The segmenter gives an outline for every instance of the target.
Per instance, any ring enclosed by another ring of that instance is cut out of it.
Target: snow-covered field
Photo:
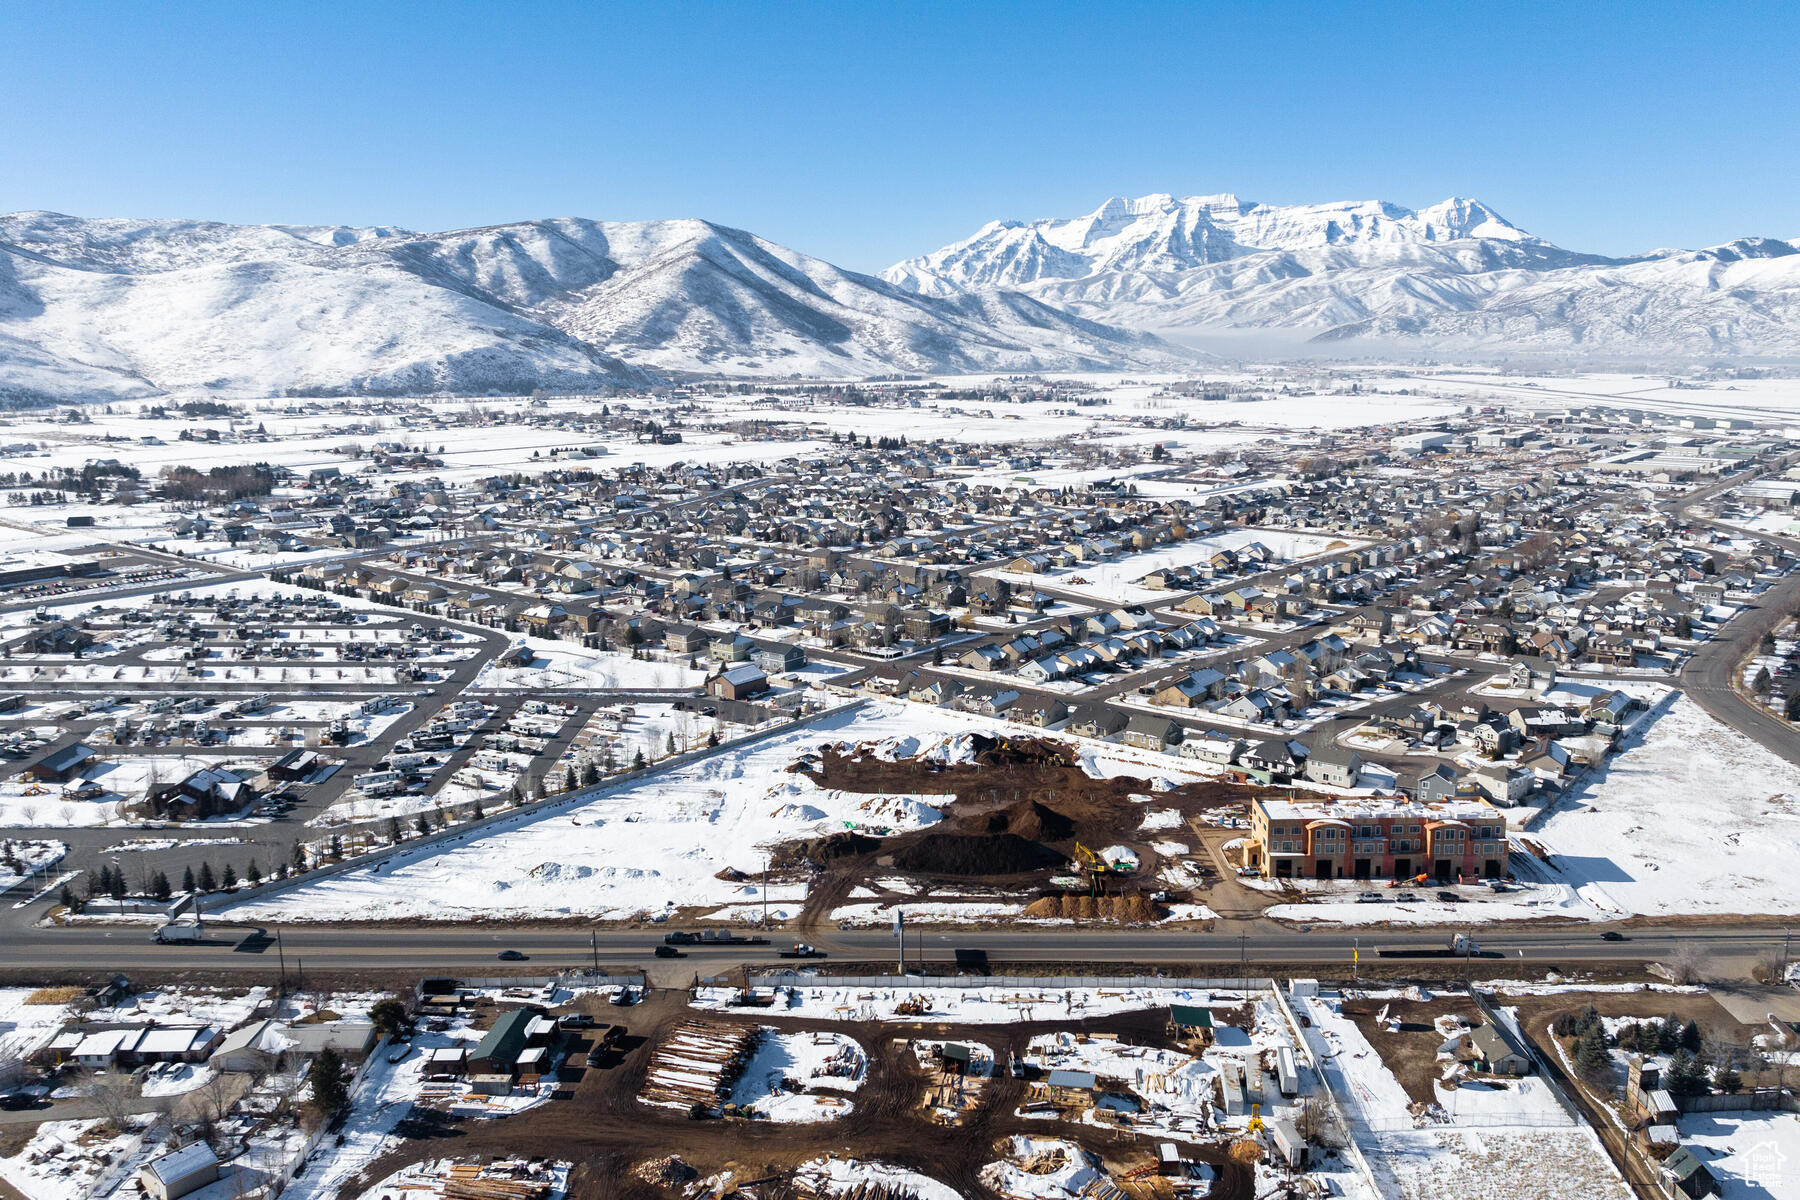
[[[929,797],[853,794],[820,788],[787,768],[823,742],[897,739],[924,752],[973,728],[994,728],[995,722],[968,723],[951,714],[905,704],[879,704],[827,718],[810,726],[602,792],[592,799],[547,814],[523,813],[447,849],[429,848],[393,854],[382,869],[362,869],[304,884],[229,909],[231,919],[350,920],[400,916],[452,920],[499,916],[590,915],[613,920],[697,908],[763,904],[764,847],[856,826],[900,831],[936,821]],[[780,920],[797,915],[806,895],[804,882],[771,884],[770,915]]]
[[[146,1138],[152,1118],[147,1116],[128,1118],[129,1132],[109,1136],[100,1132],[98,1120],[48,1121],[39,1126],[15,1155],[0,1159],[0,1178],[31,1200],[88,1200],[99,1192],[104,1183],[116,1182],[132,1165],[148,1158],[151,1145]]]
[[[1413,1116],[1410,1097],[1354,1022],[1339,1011],[1336,997],[1325,995],[1297,1002],[1297,1012],[1309,1022],[1304,1035],[1345,1110],[1352,1135],[1374,1173],[1382,1195],[1397,1200],[1629,1200],[1632,1194],[1590,1128],[1568,1117],[1535,1079],[1533,1088],[1489,1088],[1458,1098],[1451,1124],[1421,1122]]]
[[[732,1090],[729,1103],[758,1118],[781,1123],[807,1123],[839,1119],[851,1113],[852,1101],[839,1094],[819,1094],[819,1088],[828,1093],[854,1093],[867,1075],[867,1055],[855,1040],[844,1035],[826,1032],[795,1033],[764,1029],[760,1043]]]
[[[1682,694],[1541,824],[1533,835],[1552,855],[1549,865],[1601,914],[1682,915],[1698,913],[1788,913],[1800,911],[1800,874],[1793,869],[1800,850],[1800,769],[1712,718]]]
[[[1678,1123],[1683,1142],[1694,1148],[1719,1182],[1721,1200],[1800,1200],[1800,1115],[1780,1112],[1726,1112],[1685,1114]]]
[[[1364,541],[1282,530],[1234,528],[1154,550],[1127,555],[1111,561],[1088,563],[1038,574],[1007,571],[985,572],[997,578],[1028,581],[1051,586],[1110,603],[1135,604],[1171,599],[1169,593],[1142,586],[1137,582],[1150,572],[1204,562],[1221,549],[1235,549],[1260,542],[1275,555],[1271,567],[1365,545]],[[1231,587],[1230,580],[1220,580],[1220,588]]]
[[[920,1173],[883,1163],[835,1156],[809,1160],[797,1169],[797,1177],[805,1180],[822,1194],[836,1196],[876,1186],[912,1194],[919,1200],[964,1200],[962,1194],[949,1186]]]
[[[0,988],[0,1061],[27,1058],[48,1044],[70,1016],[71,1008],[64,1003],[26,1003],[36,990],[31,988]]]
[[[535,657],[530,666],[505,667],[493,662],[483,669],[474,686],[478,687],[537,692],[546,692],[564,689],[628,688],[665,689],[693,687],[704,681],[705,673],[677,663],[632,658],[628,654],[587,649],[573,643],[530,637],[514,639],[529,646]]]

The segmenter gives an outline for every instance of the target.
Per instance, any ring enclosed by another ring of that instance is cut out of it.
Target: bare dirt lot
[[[1459,1016],[1472,1027],[1484,1024],[1477,1008],[1466,995],[1438,995],[1422,1002],[1402,998],[1345,1000],[1343,1008],[1415,1103],[1433,1103],[1436,1098],[1433,1084],[1438,1076],[1437,1050],[1445,1040],[1435,1027],[1437,1017]],[[1383,1009],[1400,1025],[1392,1032],[1378,1020]]]
[[[930,1175],[973,1197],[990,1195],[977,1178],[982,1166],[993,1160],[996,1140],[1014,1132],[1048,1136],[1047,1123],[1016,1117],[1027,1084],[1000,1072],[961,1124],[950,1128],[933,1122],[921,1104],[928,1076],[899,1039],[919,1036],[976,1041],[1010,1052],[1022,1049],[1033,1034],[1056,1029],[1106,1030],[1134,1042],[1166,1044],[1166,1013],[1156,1010],[1076,1022],[1034,1022],[1000,1027],[795,1020],[757,1008],[715,1014],[723,1020],[798,1030],[825,1029],[857,1038],[870,1058],[867,1079],[854,1095],[855,1110],[843,1120],[802,1126],[738,1120],[692,1120],[673,1110],[647,1106],[637,1099],[652,1052],[662,1035],[693,1015],[684,992],[668,990],[630,1009],[610,1009],[603,1019],[626,1020],[630,1042],[613,1065],[583,1071],[580,1046],[567,1073],[569,1095],[510,1118],[463,1120],[435,1112],[419,1113],[402,1127],[409,1140],[364,1171],[363,1187],[410,1163],[436,1157],[538,1155],[575,1161],[570,1194],[577,1199],[667,1197],[677,1194],[631,1175],[633,1165],[674,1153],[704,1174],[733,1168],[739,1180],[779,1178],[803,1161],[828,1153],[886,1161]],[[1121,1169],[1149,1162],[1155,1148],[1095,1127],[1058,1123],[1054,1135],[1078,1142]],[[1248,1200],[1254,1188],[1250,1172],[1229,1162],[1224,1144],[1202,1148],[1195,1157],[1220,1164],[1221,1177],[1212,1194],[1220,1200]]]
[[[1052,738],[995,739],[977,736],[974,761],[947,765],[915,759],[889,760],[864,751],[825,746],[815,758],[797,767],[821,786],[854,793],[950,795],[945,820],[924,830],[885,839],[848,831],[792,845],[782,858],[788,867],[807,866],[822,872],[813,883],[804,921],[818,922],[856,887],[869,887],[876,877],[902,875],[916,888],[908,897],[942,899],[1003,891],[1027,900],[1060,892],[1048,880],[1080,856],[1077,847],[1128,846],[1139,859],[1135,872],[1102,878],[1095,889],[1114,897],[1169,890],[1156,882],[1159,860],[1154,841],[1141,830],[1152,783],[1134,776],[1095,779],[1079,766],[1073,747]],[[1179,812],[1181,823],[1204,822],[1242,811],[1257,789],[1220,781],[1202,781],[1155,793],[1154,808]],[[1202,900],[1204,896],[1170,893],[1171,901]]]

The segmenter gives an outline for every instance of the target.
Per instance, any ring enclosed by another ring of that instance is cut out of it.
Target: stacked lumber
[[[685,1022],[664,1039],[652,1058],[640,1098],[647,1103],[688,1109],[697,1104],[713,1106],[730,1091],[756,1049],[763,1033],[759,1028],[701,1019]]]

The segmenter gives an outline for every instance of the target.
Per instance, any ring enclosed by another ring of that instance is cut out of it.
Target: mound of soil
[[[883,845],[879,839],[850,831],[845,831],[782,846],[780,857],[788,861],[807,861],[822,863],[835,859],[872,853]]]
[[[1052,739],[1035,737],[994,737],[978,734],[971,737],[975,763],[985,766],[1021,766],[1074,767],[1079,759],[1072,745]]]
[[[1059,811],[1035,801],[1022,801],[1006,808],[991,812],[986,817],[986,831],[990,834],[1010,833],[1034,842],[1050,843],[1063,841],[1075,836],[1076,824],[1071,818]]]
[[[895,865],[904,870],[928,874],[967,876],[1012,875],[1041,870],[1061,864],[1065,857],[1045,846],[1011,832],[988,836],[968,836],[938,833],[926,835],[894,854]]]

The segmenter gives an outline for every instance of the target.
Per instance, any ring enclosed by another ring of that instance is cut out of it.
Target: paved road
[[[684,978],[735,968],[740,964],[775,965],[779,932],[768,947],[690,947],[685,958],[659,961],[652,953],[663,931],[505,926],[384,927],[288,926],[276,929],[210,924],[205,942],[195,945],[155,945],[144,928],[90,927],[5,935],[4,965],[17,969],[146,969],[278,972],[284,960],[287,970],[431,970],[512,969],[522,964],[499,962],[497,954],[510,949],[528,954],[527,970],[601,965],[668,968]],[[1348,964],[1358,947],[1368,963],[1380,947],[1426,949],[1444,946],[1448,933],[1430,930],[1287,929],[1260,922],[1220,925],[1216,932],[1027,930],[908,933],[909,961],[923,948],[927,961],[946,962],[958,948],[983,950],[994,963],[1138,963],[1184,968],[1196,964]],[[1490,962],[1496,957],[1532,964],[1639,962],[1669,957],[1680,947],[1697,942],[1718,958],[1747,960],[1784,942],[1782,929],[1734,924],[1708,928],[1634,927],[1623,941],[1604,941],[1590,925],[1477,930]],[[896,962],[899,948],[887,928],[811,934],[814,944],[841,961]]]
[[[1800,574],[1793,574],[1763,594],[1751,608],[1728,623],[1717,636],[1697,648],[1679,677],[1686,692],[1708,715],[1751,738],[1781,758],[1800,765],[1800,736],[1793,727],[1747,702],[1732,686],[1740,663],[1753,652],[1761,638],[1787,616],[1800,610]],[[1683,520],[1740,538],[1756,538],[1800,556],[1800,541],[1772,534],[1749,531],[1691,513],[1693,507],[1765,474],[1758,471],[1751,475],[1731,478],[1689,494],[1670,504],[1672,511]]]

